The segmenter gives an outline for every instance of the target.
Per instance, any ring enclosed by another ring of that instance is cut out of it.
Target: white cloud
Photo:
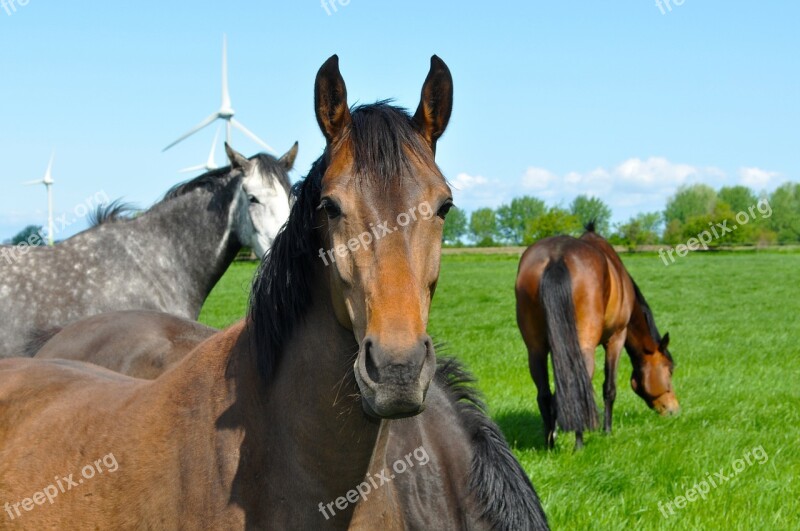
[[[454,189],[461,191],[465,191],[479,186],[484,185],[488,182],[486,178],[482,176],[473,176],[466,173],[459,173],[450,183]]]
[[[780,176],[780,173],[767,171],[756,167],[744,167],[739,170],[740,184],[753,188],[758,192],[759,191],[775,183],[776,178]]]
[[[541,168],[531,167],[526,170],[526,171],[522,178],[522,186],[527,189],[536,191],[549,189],[551,185],[557,178],[557,176],[549,171]]]
[[[449,180],[454,196],[454,202],[460,208],[469,211],[482,207],[496,208],[514,194],[507,194],[510,187],[509,183],[494,179],[488,179],[482,176],[465,173],[460,173],[453,179]]]
[[[674,164],[661,157],[652,157],[646,160],[635,158],[627,159],[613,170],[614,176],[633,187],[645,190],[651,190],[655,187],[661,188],[666,187],[674,187],[684,184],[693,176],[699,173],[698,168],[685,164]]]

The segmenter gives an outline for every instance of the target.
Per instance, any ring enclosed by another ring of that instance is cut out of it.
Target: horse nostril
[[[367,374],[372,381],[379,384],[380,379],[380,375],[377,367],[375,363],[373,358],[372,351],[373,344],[371,340],[367,339],[364,344],[365,358],[365,365]]]

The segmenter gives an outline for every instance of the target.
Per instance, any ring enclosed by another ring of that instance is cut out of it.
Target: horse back
[[[606,309],[606,316],[607,328],[618,329],[627,326],[632,311],[635,295],[632,280],[618,253],[614,249],[605,239],[595,233],[590,231],[581,236],[580,240],[599,251],[605,258],[608,265],[609,287],[609,294]]]

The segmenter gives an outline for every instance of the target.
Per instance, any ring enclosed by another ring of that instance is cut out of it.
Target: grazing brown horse
[[[143,310],[138,310],[105,313],[80,320],[60,328],[54,328],[37,333],[27,346],[25,355],[42,359],[65,359],[89,362],[132,377],[147,379],[155,379],[178,362],[203,341],[215,334],[218,330],[184,318],[160,312]]]
[[[517,322],[528,350],[530,371],[538,391],[538,404],[545,425],[547,446],[554,447],[556,420],[563,430],[576,432],[576,448],[583,446],[582,433],[597,427],[598,419],[591,381],[594,371],[594,353],[597,345],[603,345],[606,353],[603,391],[605,404],[604,430],[611,433],[613,404],[616,396],[616,379],[618,362],[622,348],[626,348],[633,366],[632,389],[661,415],[677,413],[679,405],[672,386],[673,360],[668,350],[669,335],[660,336],[652,312],[643,295],[608,242],[595,233],[593,224],[588,224],[587,232],[578,239],[566,236],[547,238],[528,248],[521,259],[516,282]],[[550,391],[547,360],[548,352],[552,352],[556,395]]]
[[[424,412],[427,400],[444,391],[431,384],[437,369],[433,346],[426,331],[429,308],[438,277],[443,220],[452,203],[450,190],[434,161],[435,146],[450,117],[453,81],[445,64],[434,56],[415,116],[383,103],[350,109],[335,55],[320,68],[315,85],[316,116],[328,143],[324,154],[294,191],[296,200],[288,221],[262,265],[253,288],[249,319],[211,337],[155,381],[136,380],[88,364],[56,360],[12,359],[0,361],[0,500],[6,501],[3,525],[36,528],[64,527],[127,528],[347,528],[354,513],[350,493],[364,482],[370,462],[405,460],[409,448],[396,455],[378,437],[390,422]],[[510,494],[511,481],[483,462],[481,446],[471,448],[469,490],[465,495],[450,485],[463,470],[433,467],[438,483],[406,489],[422,512],[434,495],[452,511],[427,516],[451,528],[541,528],[546,525],[531,487],[526,505]],[[423,429],[414,417],[396,424],[434,451],[450,443],[436,425]],[[335,261],[322,261],[326,248],[335,250]],[[320,508],[332,502],[336,512],[325,517]],[[390,518],[389,526],[402,527],[403,518]],[[396,230],[378,231],[396,219]]]

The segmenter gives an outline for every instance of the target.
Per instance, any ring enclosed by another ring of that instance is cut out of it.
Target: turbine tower
[[[226,139],[229,145],[231,144],[231,133],[232,127],[238,129],[252,140],[272,153],[277,155],[276,151],[247,128],[240,122],[234,118],[235,112],[232,106],[229,90],[228,79],[227,44],[227,36],[223,35],[223,42],[222,75],[222,99],[220,108],[178,139],[167,146],[163,151],[167,150],[203,129],[218,120],[224,121],[226,126]]]
[[[205,164],[194,166],[179,170],[179,173],[188,173],[198,171],[211,171],[219,168],[218,167],[215,161],[215,153],[220,131],[222,124],[219,124],[217,128],[208,158]]]
[[[51,247],[54,243],[54,222],[53,209],[52,186],[54,182],[52,178],[52,169],[54,158],[54,153],[52,153],[44,178],[40,180],[31,181],[23,183],[25,185],[33,185],[44,184],[47,192],[48,212],[48,243]]]

